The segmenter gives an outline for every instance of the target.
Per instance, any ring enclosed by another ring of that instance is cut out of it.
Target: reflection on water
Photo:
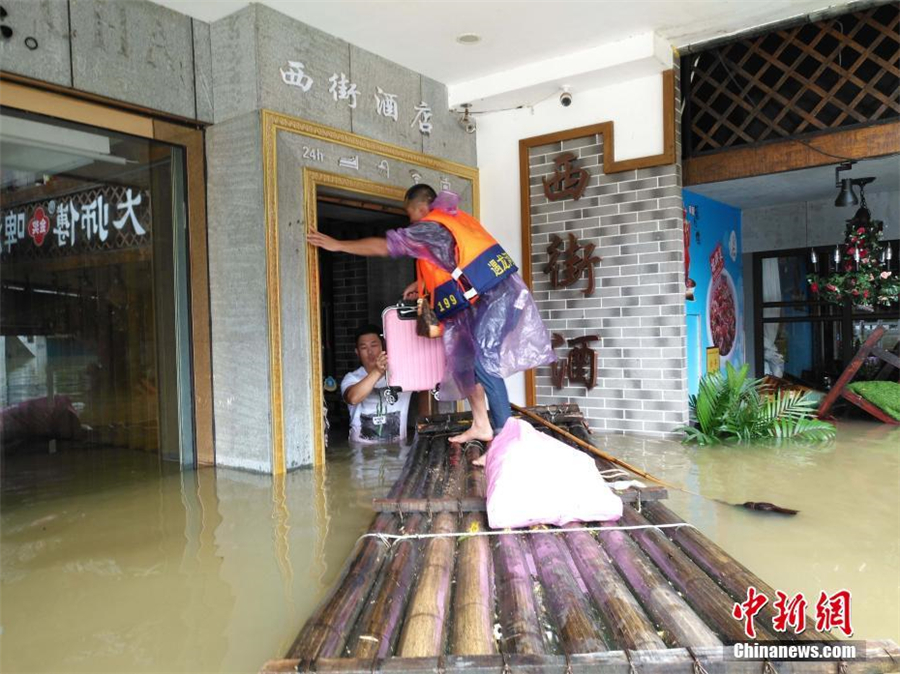
[[[222,469],[180,473],[158,465],[157,457],[134,451],[90,450],[6,459],[2,498],[2,621],[0,667],[4,672],[49,671],[93,672],[256,671],[263,661],[283,654],[305,620],[338,574],[354,543],[371,521],[370,499],[386,492],[399,473],[405,454],[396,448],[343,448],[330,449],[328,472],[301,470],[278,479]],[[732,501],[769,501],[802,510],[796,518],[785,518],[716,505],[695,497],[672,492],[669,505],[776,588],[816,598],[820,590],[850,589],[853,594],[853,622],[859,638],[900,638],[900,431],[872,423],[841,424],[837,441],[823,446],[686,448],[673,442],[607,436],[595,438],[598,445],[669,480],[682,482],[693,490]]]
[[[181,473],[164,463],[161,476],[157,456],[126,450],[61,451],[51,456],[6,457],[2,497],[0,670],[7,672],[169,672],[256,671],[263,661],[285,653],[303,622],[337,576],[350,549],[371,520],[370,499],[383,494],[396,479],[406,454],[396,447],[355,449],[332,449],[328,471],[299,470],[279,479],[218,468]]]

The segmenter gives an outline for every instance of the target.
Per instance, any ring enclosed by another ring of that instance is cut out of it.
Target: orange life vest
[[[461,211],[453,215],[435,208],[422,220],[440,223],[449,230],[455,240],[457,267],[450,273],[424,259],[417,259],[417,276],[421,295],[423,287],[428,293],[431,305],[438,319],[443,320],[475,303],[481,295],[518,270],[511,258],[475,218]]]

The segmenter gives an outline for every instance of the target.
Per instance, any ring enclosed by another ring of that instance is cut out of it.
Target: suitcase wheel
[[[382,392],[382,398],[384,403],[388,405],[393,405],[398,401],[399,397],[400,387],[386,387]]]

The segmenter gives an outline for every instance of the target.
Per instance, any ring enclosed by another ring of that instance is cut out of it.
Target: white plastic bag
[[[586,454],[536,430],[526,421],[510,418],[492,443],[486,458],[487,514],[490,527],[495,529],[527,527],[538,524],[561,525],[571,522],[615,521],[622,515],[622,501],[609,487],[599,473],[593,460]]]

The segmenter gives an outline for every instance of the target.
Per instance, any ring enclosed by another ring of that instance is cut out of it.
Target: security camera
[[[573,100],[573,96],[568,90],[568,88],[564,87],[560,95],[560,104],[564,107],[568,107],[572,104]]]
[[[471,134],[475,133],[476,129],[476,122],[474,118],[470,117],[470,110],[471,104],[464,104],[462,105],[464,112],[463,116],[458,121],[459,125],[466,133]]]
[[[466,133],[470,134],[475,133],[476,129],[476,123],[474,119],[470,118],[463,117],[458,120],[460,126]]]

